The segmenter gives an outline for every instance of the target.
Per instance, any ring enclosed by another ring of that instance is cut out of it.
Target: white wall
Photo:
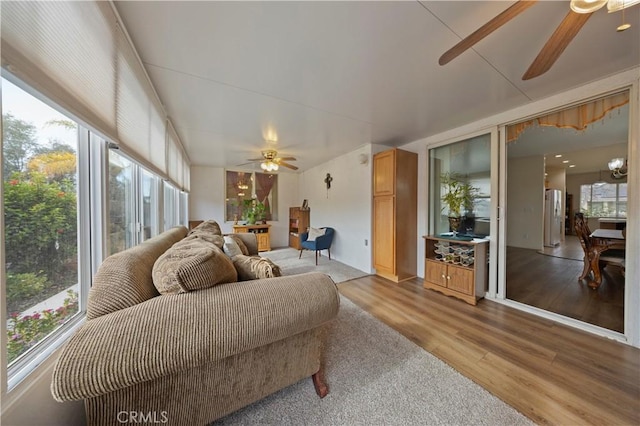
[[[334,228],[336,232],[331,250],[332,257],[341,262],[366,272],[372,272],[371,254],[372,198],[371,178],[372,174],[372,154],[383,149],[372,145],[367,145],[302,173],[299,179],[299,197],[309,201],[311,226],[316,227],[328,226]],[[327,190],[324,182],[327,172],[332,175],[331,189]],[[360,154],[366,155],[367,160],[366,164],[360,164]]]
[[[543,156],[514,158],[508,159],[507,168],[507,246],[541,250],[543,246],[543,228],[544,218],[543,214],[544,204],[544,174],[545,168]]]
[[[216,220],[224,233],[232,233],[232,221],[225,222],[225,168],[194,166],[191,169],[191,191],[189,199],[189,220]],[[302,205],[302,200],[298,195],[298,174],[283,172],[278,174],[278,221],[269,221],[271,237],[271,248],[288,246],[288,223],[289,207]]]
[[[189,199],[189,220],[208,220],[212,219],[217,221],[221,227],[223,232],[229,233],[232,232],[230,221],[228,225],[224,223],[225,197],[225,169],[210,167],[192,166],[190,172],[190,179],[191,189]]]

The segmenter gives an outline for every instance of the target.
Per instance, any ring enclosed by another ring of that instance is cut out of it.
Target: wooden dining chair
[[[613,248],[606,239],[595,238],[591,237],[591,232],[583,213],[579,212],[575,214],[574,227],[584,252],[584,265],[582,273],[577,280],[584,280],[592,271],[593,275],[593,280],[589,282],[589,286],[593,288],[598,288],[602,281],[601,270],[609,264],[614,264],[624,269],[625,261],[625,256],[617,250],[610,250]]]

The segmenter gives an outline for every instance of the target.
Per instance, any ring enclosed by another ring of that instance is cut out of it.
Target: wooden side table
[[[258,251],[271,251],[270,240],[270,229],[271,225],[267,224],[262,224],[260,225],[256,224],[252,225],[246,224],[248,225],[233,225],[232,227],[234,233],[245,233],[250,232],[256,234],[257,241]]]

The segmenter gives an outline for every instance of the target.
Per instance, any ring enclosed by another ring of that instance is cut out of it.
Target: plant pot
[[[453,232],[458,232],[459,229],[461,224],[461,218],[459,217],[453,217],[449,216],[448,218],[449,222],[449,230]]]

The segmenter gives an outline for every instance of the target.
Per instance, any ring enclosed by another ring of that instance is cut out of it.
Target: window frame
[[[93,275],[89,234],[91,219],[90,213],[91,171],[88,160],[90,156],[89,147],[89,129],[85,126],[75,117],[53,102],[29,87],[2,68],[2,77],[28,94],[73,121],[77,124],[77,191],[78,287],[78,311],[63,324],[47,335],[33,347],[16,359],[13,364],[9,366],[7,347],[6,286],[3,286],[0,296],[0,301],[2,305],[2,315],[0,326],[3,330],[0,342],[2,346],[2,392],[2,396],[12,391],[56,351],[61,347],[72,334],[82,323],[86,314],[86,303]],[[5,247],[2,243],[0,259],[3,282],[6,284]],[[4,190],[0,188],[0,205],[4,213]],[[3,213],[0,224],[3,233],[5,228]]]
[[[264,173],[257,171],[246,171],[240,170],[224,169],[224,180],[225,184],[224,191],[224,222],[230,222],[245,221],[242,213],[243,209],[241,204],[247,201],[257,199],[256,193],[258,184],[257,179],[257,175],[272,176],[276,179],[271,188],[267,196],[271,198],[272,202],[269,210],[265,212],[266,217],[265,221],[278,221],[278,211],[279,207],[278,199],[279,183],[278,174],[274,173]],[[241,197],[229,197],[229,173],[243,174],[247,176],[247,188],[240,190],[248,192]],[[234,216],[230,217],[230,212],[231,208],[230,203],[233,203],[232,198],[239,204],[238,214]]]

